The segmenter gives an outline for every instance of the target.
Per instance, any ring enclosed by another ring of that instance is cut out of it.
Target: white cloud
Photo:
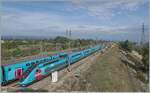
[[[149,1],[145,0],[80,0],[76,1],[76,0],[72,2],[74,4],[78,6],[78,7],[87,11],[89,15],[98,17],[100,19],[105,19],[103,20],[110,19],[116,15],[121,14],[125,10],[129,11],[133,11],[137,10],[140,6]],[[117,9],[123,10],[121,11],[117,11]]]
[[[90,34],[91,34],[95,33],[93,34],[98,33],[100,34],[101,33],[107,33],[109,35],[113,35],[124,34],[128,34],[128,32],[124,31],[120,31],[127,28],[128,27],[117,27],[105,26],[91,25],[83,25],[81,29],[81,27],[77,27],[73,29],[74,31],[79,32],[85,32],[86,34],[86,32]]]
[[[95,24],[86,24],[86,20],[81,20],[83,19],[78,16],[74,16],[76,17],[74,18],[71,16],[66,16],[53,13],[38,11],[35,12],[25,11],[13,8],[5,8],[5,9],[10,12],[4,12],[1,16],[2,21],[1,19],[2,26],[1,24],[2,30],[2,34],[5,35],[17,35],[44,36],[48,36],[65,35],[65,32],[67,28],[71,28],[74,36],[72,37],[96,37],[94,36],[101,37],[108,37],[115,38],[116,35],[118,38],[125,35],[127,39],[130,33],[135,33],[134,30],[127,26],[123,26],[119,25],[120,26],[115,26]],[[102,0],[98,1],[99,0],[92,2],[93,1],[88,1],[82,2],[84,1],[77,1],[72,3],[76,4],[79,8],[86,10],[87,11],[89,15],[98,17],[99,18],[104,19],[104,20],[112,18],[114,16],[122,13],[122,11],[114,11],[114,9],[120,8],[130,11],[134,11],[139,8],[138,7],[144,3],[143,0],[135,0],[137,1],[131,0],[117,0],[113,1],[107,0]],[[78,22],[74,22],[72,19],[77,19]],[[71,11],[71,9],[70,9],[66,11]],[[137,30],[138,34],[139,33],[138,31],[140,30]],[[85,21],[84,23],[81,21]]]
[[[89,34],[98,33],[117,34],[124,34],[127,32],[123,32],[116,30],[117,28],[112,27],[108,26],[92,25],[79,24],[67,22],[64,18],[65,17],[53,14],[49,14],[44,12],[26,12],[18,11],[14,13],[3,14],[1,18],[2,18],[2,34],[7,35],[36,35],[53,36],[55,34],[61,35],[59,33],[64,34],[65,34],[65,32],[68,27],[72,29],[73,33],[85,33]]]
[[[74,32],[80,32],[82,31],[87,33],[106,32],[110,34],[117,34],[122,33],[124,32],[110,31],[113,29],[107,26],[108,27],[106,27],[98,25],[89,25],[81,24],[83,23],[78,24],[68,21],[65,16],[53,14],[51,12],[50,14],[46,12],[31,12],[23,11],[11,8],[8,8],[6,13],[4,12],[1,17],[2,26],[2,34],[6,35],[10,34],[8,35],[41,35],[42,32],[44,34],[42,35],[47,35],[47,36],[51,35],[52,37],[52,34],[57,32],[66,34],[65,33],[65,31],[67,28],[71,28]],[[15,12],[10,12],[13,11]]]
[[[50,14],[43,12],[26,12],[18,11],[14,13],[12,12],[7,14],[3,14],[1,18],[2,20],[2,34],[7,35],[36,35],[51,36],[63,34],[65,34],[65,32],[68,27],[72,29],[73,33],[80,34],[89,35],[104,34],[104,33],[108,35],[115,35],[126,34],[131,33],[127,31],[129,30],[125,30],[129,27],[121,26],[117,27],[111,26],[93,25],[87,25],[80,23],[82,24],[71,23],[66,21],[64,17],[65,16],[62,16],[54,14]]]
[[[2,34],[12,34],[16,35],[23,34],[32,33],[32,35],[35,34],[40,34],[41,31],[43,31],[43,32],[51,34],[51,33],[48,32],[50,31],[54,31],[58,30],[60,31],[64,31],[67,26],[66,25],[64,21],[63,17],[62,17],[58,15],[45,13],[39,12],[25,12],[16,10],[18,11],[14,12],[9,12],[5,14],[4,12],[1,17],[2,21],[1,19],[2,26],[1,24],[2,30]]]

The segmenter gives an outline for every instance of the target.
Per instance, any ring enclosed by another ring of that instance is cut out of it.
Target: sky
[[[2,36],[33,36],[46,37],[65,36],[66,34],[66,30],[71,30],[72,32],[72,38],[87,38],[109,40],[125,40],[127,39],[133,41],[139,42],[141,37],[142,25],[144,22],[145,26],[145,40],[148,40],[148,0],[2,0],[1,13],[1,26]]]

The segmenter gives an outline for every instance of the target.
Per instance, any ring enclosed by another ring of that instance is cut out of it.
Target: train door
[[[41,69],[37,69],[35,75],[35,76],[38,80],[41,76]]]
[[[15,71],[15,76],[17,80],[20,76],[21,76],[23,72],[22,68],[17,68]]]

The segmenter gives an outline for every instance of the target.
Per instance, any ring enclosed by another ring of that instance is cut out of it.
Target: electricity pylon
[[[143,45],[144,41],[144,22],[142,25],[142,29],[141,38],[140,45]]]

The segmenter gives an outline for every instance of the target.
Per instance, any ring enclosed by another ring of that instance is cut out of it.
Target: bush
[[[13,56],[20,56],[22,53],[22,51],[18,48],[16,48],[12,53]]]
[[[125,41],[119,42],[120,47],[123,48],[123,49],[128,51],[131,52],[132,48],[132,43],[127,40]]]
[[[143,57],[142,60],[147,70],[149,69],[149,43],[145,44],[142,48],[142,49],[141,53]]]

